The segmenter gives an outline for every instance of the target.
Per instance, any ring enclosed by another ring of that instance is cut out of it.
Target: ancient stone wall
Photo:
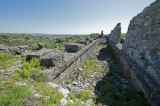
[[[120,43],[121,29],[121,23],[118,23],[114,29],[112,30],[110,36],[109,34],[110,41],[111,39],[114,43],[118,44],[116,43]]]
[[[126,37],[126,40],[123,46],[123,51],[129,56],[146,72],[143,73],[146,73],[151,77],[160,85],[160,0],[157,0],[157,1],[153,3],[148,7],[144,9],[142,13],[139,14],[131,20]]]
[[[143,92],[145,97],[146,97],[151,104],[153,106],[159,106],[160,104],[160,48],[159,44],[160,40],[160,0],[156,0],[156,1],[146,8],[139,14],[130,21],[130,23],[127,34],[126,35],[126,39],[123,44],[118,43],[114,42],[115,41],[110,38],[115,35],[110,34],[109,39],[108,37],[111,46],[116,57],[118,61],[119,62],[124,74],[127,78],[131,79],[131,83],[134,88],[139,92]],[[114,30],[113,29],[112,34]]]
[[[83,47],[82,50],[79,51],[75,53],[69,53],[65,52],[64,55],[64,62],[56,65],[57,66],[52,69],[43,70],[42,73],[43,73],[48,76],[48,78],[52,81],[59,83],[64,82],[68,79],[74,75],[72,74],[77,72],[79,67],[84,63],[86,59],[90,56],[97,45],[99,41],[97,40],[93,40],[93,42],[88,45]]]

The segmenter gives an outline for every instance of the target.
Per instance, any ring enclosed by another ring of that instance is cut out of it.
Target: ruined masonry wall
[[[99,41],[100,40],[94,40],[94,41],[81,50],[76,53],[64,53],[64,63],[62,63],[58,65],[55,67],[53,68],[55,69],[49,69],[42,72],[43,73],[52,81],[59,83],[65,82],[67,80],[71,77],[72,77],[74,73],[78,72],[78,69],[86,60],[92,53],[97,45]]]
[[[144,73],[146,73],[151,77],[160,85],[160,0],[156,0],[155,2],[150,5],[150,6],[144,9],[142,13],[139,14],[130,21],[130,23],[126,37],[126,40],[123,46],[123,48],[122,50],[130,57],[143,69],[144,69]]]
[[[120,43],[121,29],[121,23],[118,23],[114,29],[112,30],[110,36],[109,34],[109,39],[113,41],[113,42],[117,44],[118,43]]]

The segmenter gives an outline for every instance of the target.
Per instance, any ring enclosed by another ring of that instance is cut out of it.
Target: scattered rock
[[[60,86],[54,83],[50,82],[48,82],[47,85],[53,88],[55,88],[60,87]]]
[[[60,100],[62,106],[63,104],[63,106],[66,105],[67,105],[68,101],[64,98]]]
[[[64,95],[64,99],[65,98],[68,96],[69,90],[65,89],[61,87],[57,90]]]

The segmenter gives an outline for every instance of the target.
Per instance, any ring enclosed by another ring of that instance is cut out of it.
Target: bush
[[[73,93],[69,93],[68,95],[72,101],[73,100],[75,102],[76,102],[76,98]]]

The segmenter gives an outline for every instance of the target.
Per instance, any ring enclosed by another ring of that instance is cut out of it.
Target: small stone
[[[15,83],[16,85],[25,86],[28,84],[24,83],[18,82],[20,83]]]
[[[83,68],[78,68],[78,70],[82,72],[83,70]]]
[[[74,85],[78,85],[78,82],[74,81],[71,83]]]
[[[64,99],[65,98],[68,96],[69,90],[65,89],[61,87],[57,90],[64,95]]]
[[[34,94],[34,96],[36,99],[40,99],[42,96],[38,94]]]
[[[46,96],[45,99],[48,100],[50,99],[50,96]]]
[[[67,105],[68,101],[64,98],[60,100],[62,106],[63,105]]]
[[[48,82],[47,85],[53,88],[59,87],[60,86],[56,84],[51,82]]]

